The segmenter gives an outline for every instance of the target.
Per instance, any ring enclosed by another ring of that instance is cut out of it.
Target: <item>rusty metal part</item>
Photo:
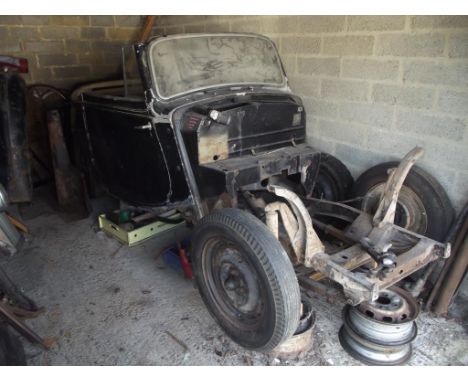
[[[385,185],[376,213],[374,214],[373,223],[374,226],[380,226],[385,223],[394,223],[395,213],[399,194],[404,181],[411,168],[417,160],[424,154],[424,150],[419,147],[415,147],[408,153],[404,157],[396,169],[392,171]]]
[[[294,240],[297,243],[302,240],[301,247],[303,244],[304,252],[303,264],[307,267],[312,267],[313,258],[318,254],[323,254],[324,250],[324,246],[315,231],[312,224],[312,220],[307,209],[300,198],[295,193],[284,187],[277,185],[269,185],[268,187],[270,191],[274,193],[278,196],[286,199],[289,203],[296,216],[298,227],[297,232],[301,236]]]
[[[468,203],[466,203],[463,209],[457,218],[450,230],[446,240],[448,243],[452,243],[453,252],[457,254],[462,242],[468,231]],[[444,265],[438,276],[437,280],[430,293],[425,305],[425,310],[432,310],[434,302],[438,296],[443,283],[446,279],[446,276],[450,269],[456,256],[452,256],[444,260]]]
[[[434,306],[433,312],[438,315],[447,315],[451,303],[456,292],[466,273],[468,265],[468,238],[466,235],[464,241],[458,252],[454,254],[454,261],[449,271],[446,276],[442,287],[440,290],[437,301]]]
[[[296,257],[297,262],[303,262],[304,246],[304,235],[305,233],[303,227],[299,224],[291,210],[286,203],[280,202],[274,202],[265,206],[266,224],[278,240],[279,238],[279,224],[278,213],[281,217],[281,219]]]
[[[83,187],[78,170],[71,165],[67,148],[65,144],[60,115],[58,110],[52,110],[47,113],[48,130],[54,170],[57,198],[61,207],[80,207],[84,208],[83,195]]]
[[[6,213],[6,215],[10,222],[18,229],[24,233],[29,233],[27,226],[17,219],[10,215],[11,214]]]
[[[48,349],[46,342],[36,333],[31,329],[19,318],[15,314],[8,305],[0,301],[0,316],[10,325],[22,335],[31,342],[34,343],[40,344],[44,349]]]
[[[316,219],[312,219],[313,223],[313,225],[321,229],[325,234],[329,234],[334,237],[341,241],[345,244],[351,245],[355,243],[355,242],[346,236],[345,232],[329,224],[326,224]]]
[[[310,215],[302,201],[293,191],[274,183],[268,185],[268,189],[288,202],[291,210],[283,202],[274,202],[265,208],[267,224],[278,239],[279,223],[278,214],[282,217],[282,221],[292,244],[297,257],[305,267],[313,268],[317,272],[311,276],[315,281],[326,277],[342,285],[349,304],[356,305],[364,301],[372,301],[377,299],[379,291],[390,286],[439,257],[447,257],[450,252],[450,247],[411,232],[386,221],[382,222],[378,226],[374,226],[375,216],[333,203],[322,203],[333,213],[331,206],[336,206],[344,213],[357,216],[345,234],[352,241],[362,243],[331,256],[324,253],[324,247],[313,228]],[[394,240],[406,242],[409,250],[398,255],[389,251]],[[350,271],[368,263],[371,269],[363,273]],[[405,173],[397,172],[397,177],[402,176],[409,171],[408,164],[403,167]],[[393,177],[392,181],[398,185],[401,179]],[[388,188],[394,190],[395,185]]]
[[[274,349],[270,354],[271,356],[282,359],[297,358],[309,350],[313,344],[313,330],[315,326],[316,315],[312,310],[312,306],[311,302],[303,298],[302,301],[302,312],[298,328],[292,337]]]
[[[382,365],[396,365],[406,362],[411,355],[411,343],[417,335],[417,327],[415,321],[419,313],[419,305],[409,293],[400,288],[392,287],[379,293],[378,299],[373,302],[367,302],[354,307],[348,305],[343,308],[343,324],[339,336],[343,348],[354,357],[367,364]]]

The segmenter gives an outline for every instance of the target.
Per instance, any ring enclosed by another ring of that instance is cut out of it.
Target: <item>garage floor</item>
[[[195,288],[176,271],[164,267],[163,260],[157,256],[159,247],[174,241],[175,233],[166,236],[163,243],[148,242],[132,249],[120,246],[116,241],[96,230],[91,219],[69,222],[43,199],[23,211],[23,216],[31,232],[31,239],[21,254],[9,259],[0,256],[0,263],[14,280],[40,305],[46,307],[46,313],[28,323],[41,335],[52,339],[54,345],[51,350],[45,351],[25,343],[29,364],[34,365],[268,365],[284,364],[305,365],[361,365],[340,348],[337,335],[341,322],[341,306],[328,303],[320,297],[314,298],[317,321],[314,333],[314,347],[304,358],[286,361],[242,349],[223,334],[205,308]],[[419,334],[415,341],[411,365],[468,365],[468,337],[466,327],[457,321],[435,318],[423,313],[418,320]]]

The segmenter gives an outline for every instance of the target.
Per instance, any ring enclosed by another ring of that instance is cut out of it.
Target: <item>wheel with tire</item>
[[[208,309],[223,330],[236,342],[246,348],[259,351],[270,351],[292,336],[297,328],[299,321],[301,300],[298,282],[292,264],[280,243],[261,221],[247,212],[237,209],[223,209],[211,213],[203,218],[196,227],[193,236],[192,260],[195,277],[201,296]]]
[[[347,199],[349,193],[354,183],[353,177],[345,165],[337,158],[331,155],[325,153],[321,153],[320,162],[320,166],[316,181],[315,187],[312,194],[313,198],[323,199],[333,201],[339,201]]]
[[[445,236],[454,218],[454,211],[446,192],[437,180],[427,172],[417,166],[413,166],[405,180],[399,195],[395,216],[395,224],[409,230],[439,241],[445,240]],[[362,197],[360,207],[363,211],[374,214],[378,206],[379,199],[390,171],[398,166],[399,162],[386,162],[373,167],[364,172],[355,182],[352,193],[354,197]]]

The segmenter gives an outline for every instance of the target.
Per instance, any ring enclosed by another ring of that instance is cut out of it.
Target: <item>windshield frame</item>
[[[262,35],[251,33],[195,33],[193,34],[181,34],[157,37],[148,43],[147,56],[149,69],[153,84],[155,90],[158,98],[165,101],[175,99],[193,93],[199,93],[211,89],[234,88],[260,87],[262,89],[285,91],[289,90],[286,74],[279,54],[275,44],[270,38]],[[266,40],[272,45],[275,54],[278,61],[282,77],[282,83],[248,82],[224,83],[205,86],[190,89],[186,91],[168,96],[163,96],[158,87],[157,75],[153,63],[153,57],[152,55],[154,47],[159,43],[171,39],[191,38],[200,37],[205,37],[208,36],[214,36],[227,37],[231,36],[236,37],[248,37]]]

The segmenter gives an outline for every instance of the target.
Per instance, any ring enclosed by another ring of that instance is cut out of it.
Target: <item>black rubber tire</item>
[[[320,166],[316,182],[315,188],[312,194],[313,197],[333,201],[341,201],[347,199],[353,185],[354,180],[351,174],[345,165],[337,158],[329,154],[321,153]]]
[[[211,213],[203,218],[196,226],[193,236],[193,242],[192,259],[195,278],[202,298],[209,311],[223,330],[236,342],[245,348],[258,351],[270,351],[292,336],[296,330],[299,322],[301,300],[298,282],[292,265],[282,246],[267,227],[256,217],[244,211],[237,209],[223,209]],[[211,270],[206,271],[209,259],[214,257],[210,253],[208,244],[216,240],[220,243],[234,243],[241,250],[250,270],[254,273],[259,291],[263,298],[259,304],[264,309],[258,323],[247,328],[240,328],[244,324],[239,317],[228,317],[223,307],[228,298],[222,299],[223,292],[215,288],[215,283],[209,274]]]
[[[438,241],[444,241],[447,233],[452,223],[454,216],[454,211],[450,201],[445,191],[438,181],[431,175],[427,172],[419,167],[413,166],[405,180],[403,187],[406,187],[416,194],[424,208],[427,219],[425,228],[414,229],[410,226],[406,228],[410,230]],[[352,192],[352,197],[364,197],[372,189],[378,185],[386,183],[389,169],[397,167],[399,163],[395,161],[380,164],[373,167],[364,172],[355,182]],[[362,206],[364,202],[361,202],[358,207]],[[372,212],[367,208],[368,212]]]

